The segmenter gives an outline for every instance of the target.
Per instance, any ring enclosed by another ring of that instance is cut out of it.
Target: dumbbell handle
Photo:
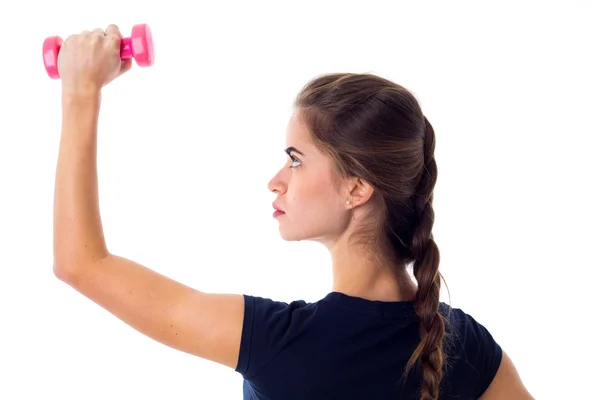
[[[132,39],[131,37],[125,37],[127,38],[122,38],[121,42],[120,55],[122,60],[130,59],[133,58],[133,54]]]

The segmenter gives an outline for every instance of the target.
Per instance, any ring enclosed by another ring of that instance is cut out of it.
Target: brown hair
[[[420,342],[406,366],[404,378],[417,363],[422,370],[421,400],[438,400],[444,362],[443,340],[446,334],[443,317],[439,309],[441,283],[442,277],[438,269],[440,259],[439,250],[432,236],[432,228],[434,223],[433,192],[437,177],[437,166],[434,158],[435,138],[433,127],[424,116],[416,98],[405,88],[384,78],[370,74],[336,73],[319,76],[308,82],[298,95],[294,105],[301,113],[316,146],[332,158],[339,177],[360,177],[375,187],[374,199],[377,212],[352,238],[363,244],[368,244],[381,265],[393,263],[399,271],[411,263],[418,286],[414,306],[419,319]]]

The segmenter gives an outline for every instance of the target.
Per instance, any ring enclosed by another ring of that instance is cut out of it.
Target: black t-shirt
[[[244,294],[245,308],[240,354],[236,371],[243,375],[243,400],[358,400],[419,399],[420,371],[415,368],[406,381],[402,379],[405,366],[419,342],[418,321],[412,302],[389,302],[373,301],[336,292],[332,292],[320,300],[311,304],[301,300],[286,303]],[[482,395],[494,378],[502,357],[502,350],[485,327],[459,308],[452,308],[440,301],[440,310],[446,319],[446,331],[448,335],[444,343],[447,361],[441,386],[440,399],[476,399]]]

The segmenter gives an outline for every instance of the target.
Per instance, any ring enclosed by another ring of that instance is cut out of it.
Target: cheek
[[[290,191],[290,205],[296,216],[303,219],[312,220],[333,217],[332,213],[337,211],[340,201],[339,196],[335,191],[331,181],[322,177],[312,177],[301,182]]]

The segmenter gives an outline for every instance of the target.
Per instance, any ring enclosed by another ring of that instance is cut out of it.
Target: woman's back
[[[323,399],[418,399],[422,373],[416,368],[403,380],[403,374],[407,363],[420,341],[418,330],[419,322],[412,302],[388,302],[372,301],[332,291],[321,300],[314,303],[295,301],[288,304],[259,297],[245,296],[245,312],[239,361],[236,371],[244,377],[244,399],[268,400]],[[440,399],[478,399],[494,379],[502,358],[502,350],[485,328],[460,309],[453,309],[441,302],[440,309],[446,320],[445,354],[447,358],[440,390]]]

